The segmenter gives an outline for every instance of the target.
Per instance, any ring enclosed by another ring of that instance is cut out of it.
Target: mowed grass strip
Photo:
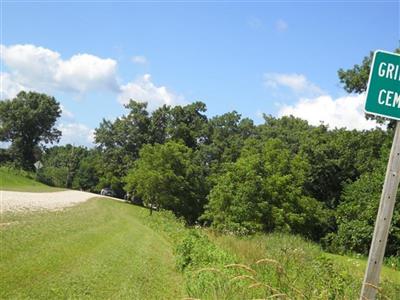
[[[184,286],[181,276],[176,270],[171,245],[160,235],[139,221],[148,212],[141,208],[123,203],[105,199],[94,199],[78,206],[60,211],[20,214],[11,214],[3,215],[0,228],[1,238],[0,273],[0,299],[19,299],[23,298],[38,299],[70,298],[111,299],[175,299],[184,297]]]
[[[12,171],[0,167],[0,190],[12,191],[31,192],[53,192],[65,190],[61,188],[51,187],[44,184],[23,176]]]

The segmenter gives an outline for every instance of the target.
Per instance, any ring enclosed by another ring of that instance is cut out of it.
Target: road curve
[[[121,199],[105,197],[97,194],[86,192],[69,190],[65,191],[42,193],[23,192],[7,191],[0,190],[0,213],[7,212],[34,211],[41,210],[56,210],[75,205],[79,203],[84,202],[93,197],[100,197],[123,201]]]

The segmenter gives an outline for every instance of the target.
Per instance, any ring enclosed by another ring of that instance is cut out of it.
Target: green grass
[[[216,234],[210,230],[187,228],[169,212],[155,212],[150,217],[146,209],[120,202],[97,198],[77,206],[60,211],[16,214],[2,214],[0,229],[1,238],[0,267],[0,299],[179,299],[185,296],[202,299],[264,299],[279,294],[286,295],[290,299],[358,299],[366,260],[330,254],[322,251],[320,247],[297,236],[279,234],[257,235],[249,237]],[[400,272],[384,266],[382,273],[382,292],[378,299],[384,299],[383,295],[395,300],[400,298]],[[267,259],[260,263],[259,259]]]
[[[256,278],[259,282],[267,283],[283,293],[300,296],[290,286],[294,287],[309,299],[358,299],[366,263],[365,259],[359,259],[326,253],[317,245],[297,236],[281,234],[256,235],[251,237],[238,238],[234,236],[220,235],[209,231],[208,235],[212,241],[222,249],[236,256],[239,262],[249,266],[257,272]],[[400,299],[400,272],[388,267],[383,267],[381,275],[382,298],[387,297],[391,299]],[[266,263],[259,264],[255,263],[264,258],[269,259]]]
[[[0,228],[1,238],[0,271],[0,299],[177,299],[182,298],[184,286],[181,275],[176,269],[171,245],[164,237],[148,227],[141,221],[148,213],[142,208],[115,201],[100,199],[94,199],[75,207],[60,211],[3,215]]]
[[[364,276],[365,268],[366,268],[367,258],[357,258],[328,253],[325,253],[325,255],[335,261],[338,265],[344,267],[342,268],[347,268],[351,267],[353,274],[357,275],[360,279]],[[400,284],[400,272],[392,268],[383,265],[381,272],[381,278],[386,281],[393,282]]]
[[[210,230],[185,228],[182,224],[172,217],[170,213],[161,212],[146,220],[154,228],[165,233],[175,246],[175,252],[178,268],[184,273],[186,292],[191,297],[201,299],[264,299],[281,294],[284,299],[358,299],[364,272],[365,261],[344,256],[334,255],[325,252],[316,244],[297,236],[276,233],[246,237],[239,237],[232,235],[221,235]],[[384,266],[382,274],[381,292],[378,299],[400,299],[400,283],[399,276],[400,272]],[[262,258],[267,260],[259,262]]]
[[[42,183],[36,181],[26,176],[29,173],[21,174],[24,172],[19,172],[11,169],[5,168],[0,168],[0,190],[12,191],[31,192],[53,192],[60,191],[66,189],[51,187],[46,185]]]

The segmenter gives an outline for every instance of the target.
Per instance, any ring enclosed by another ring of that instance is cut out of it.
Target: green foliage
[[[364,58],[361,64],[357,64],[353,66],[353,68],[347,70],[339,69],[338,74],[340,81],[344,86],[345,90],[350,93],[362,93],[366,91],[372,62],[373,52],[370,52],[370,54]],[[394,52],[400,54],[400,48],[396,48]]]
[[[162,145],[158,144],[144,146],[140,152],[140,158],[136,161],[134,166],[129,172],[125,179],[126,183],[125,189],[142,198],[145,204],[151,207],[155,206],[164,209],[172,210],[179,217],[184,217],[189,223],[193,223],[202,211],[203,203],[205,198],[204,183],[204,179],[201,166],[196,163],[191,149],[180,143],[170,141]]]
[[[116,192],[118,196],[122,197],[124,193],[122,178],[126,175],[128,170],[132,167],[134,161],[138,158],[139,152],[143,145],[151,142],[150,128],[151,122],[147,108],[147,103],[141,103],[132,100],[124,107],[129,110],[128,114],[118,118],[113,122],[103,119],[98,128],[95,129],[95,141],[101,154],[99,158],[97,171],[100,178],[97,188],[110,187]]]
[[[388,267],[389,266],[395,270],[400,271],[400,256],[390,256],[385,258],[385,263]]]
[[[324,252],[316,245],[305,240],[298,236],[274,233],[266,235],[255,235],[248,237],[241,237],[210,234],[211,240],[228,253],[235,253],[237,260],[254,271],[249,273],[243,270],[242,274],[251,275],[257,281],[248,281],[247,287],[257,282],[262,284],[254,288],[258,293],[248,294],[241,299],[258,298],[267,298],[273,294],[284,293],[291,299],[354,299],[358,297],[361,288],[361,284],[365,269],[365,261],[337,255],[333,256]],[[384,266],[381,279],[383,296],[394,297],[400,290],[399,273],[385,267]]]
[[[364,254],[368,254],[369,248],[373,233],[375,221],[379,205],[380,197],[384,180],[385,168],[382,163],[382,166],[372,172],[363,174],[357,181],[348,185],[345,189],[342,197],[342,201],[338,208],[336,213],[337,217],[338,228],[337,232],[332,233],[325,238],[325,243],[328,249],[335,252],[345,253],[347,251],[351,251]],[[400,194],[398,194],[396,203],[386,250],[386,256],[400,256]]]
[[[40,149],[40,142],[50,142],[58,137],[58,133],[49,122],[58,117],[58,103],[48,96],[34,93],[21,93],[15,100],[3,102],[16,108],[16,117],[25,110],[32,110],[25,119],[17,121],[8,120],[0,131],[4,139],[10,131],[10,124],[18,125],[15,137],[19,139],[23,131],[31,128],[33,115],[37,117],[47,109],[50,117],[45,119],[51,129],[28,146],[30,158],[25,160],[16,149],[17,141],[9,149],[0,151],[0,163],[7,163],[19,167],[26,162],[31,166],[33,161],[39,158],[45,166],[36,173],[39,180],[50,185],[98,192],[105,187],[111,187],[121,199],[126,191],[142,198],[148,207],[170,210],[190,224],[195,224],[200,221],[217,229],[242,235],[261,231],[268,232],[275,231],[297,233],[317,241],[326,236],[323,243],[332,251],[357,251],[363,253],[367,251],[379,194],[379,177],[376,172],[387,158],[381,152],[391,144],[392,132],[379,129],[364,131],[329,128],[325,125],[311,126],[307,121],[291,116],[276,118],[264,115],[264,124],[255,126],[252,121],[234,111],[207,119],[205,104],[201,102],[172,107],[165,105],[150,113],[147,108],[147,104],[131,100],[126,106],[128,113],[112,121],[103,120],[95,132],[96,148],[90,150],[69,145],[45,150]],[[363,64],[351,70],[339,72],[341,81],[349,92],[359,92],[364,91],[369,60],[365,60]],[[353,207],[357,197],[368,193],[369,205],[361,219],[354,215],[348,216],[344,211]],[[388,251],[393,255],[399,254],[392,247],[397,247],[398,234],[395,223],[391,234]],[[376,182],[373,194],[368,185],[369,180]]]
[[[101,188],[98,188],[99,180],[98,175],[98,171],[99,167],[97,163],[98,156],[93,150],[89,155],[81,159],[79,166],[74,175],[72,186],[75,189],[81,189],[86,191],[95,192],[99,192]]]
[[[195,270],[200,267],[212,267],[223,266],[229,263],[234,263],[234,258],[218,248],[212,243],[210,241],[206,235],[202,234],[197,230],[188,230],[185,236],[176,247],[177,265],[178,269],[182,271],[186,269]]]
[[[178,269],[183,273],[188,296],[201,299],[264,299],[280,293],[291,299],[352,299],[358,297],[365,268],[365,261],[357,259],[324,253],[318,246],[305,240],[298,236],[283,234],[253,235],[249,237],[238,237],[234,235],[217,234],[211,231],[205,231],[199,228],[190,229],[184,227],[183,223],[173,217],[171,213],[165,211],[145,217],[147,224],[167,236],[175,246],[175,252]],[[382,294],[388,297],[394,297],[400,291],[399,274],[393,270],[383,267],[382,278]]]
[[[370,52],[370,54],[364,58],[361,64],[356,64],[352,68],[345,70],[341,68],[338,72],[338,75],[341,83],[342,83],[345,90],[350,93],[357,93],[359,94],[365,92],[367,88],[369,77],[372,61],[373,56],[373,52]],[[367,115],[367,119],[374,119],[379,122],[382,123],[389,121],[388,127],[394,129],[395,121],[384,118],[371,115]],[[400,54],[400,48],[396,48],[393,52]]]
[[[81,160],[88,155],[89,151],[83,147],[76,147],[69,144],[65,146],[56,146],[46,150],[41,160],[43,167],[37,171],[37,176],[39,180],[49,185],[60,187],[71,188],[75,177],[80,167]],[[77,188],[82,186],[74,186]]]
[[[5,142],[12,142],[9,150],[14,161],[21,167],[27,170],[33,170],[33,164],[38,158],[38,147],[41,142],[48,143],[58,142],[61,132],[54,128],[55,123],[61,114],[60,104],[52,97],[46,95],[33,92],[20,92],[14,99],[8,100],[0,101],[0,141]]]
[[[371,53],[363,59],[361,65],[356,64],[352,69],[345,70],[341,68],[338,72],[338,75],[341,83],[344,84],[344,88],[347,92],[351,93],[353,92],[357,93],[361,93],[366,91],[369,77],[371,64],[372,62],[373,52],[369,52]]]
[[[381,158],[381,146],[390,140],[390,136],[385,132],[379,129],[372,131],[350,131],[343,129],[337,129],[330,131],[320,128],[312,130],[300,147],[301,156],[309,162],[311,167],[310,174],[306,183],[306,187],[307,192],[317,199],[324,202],[329,208],[335,208],[339,204],[341,195],[344,187],[347,183],[356,180],[361,174],[373,170],[379,162]]]
[[[326,225],[326,220],[328,213],[319,202],[303,193],[303,185],[309,171],[310,166],[297,155],[293,156],[279,139],[270,139],[259,149],[250,143],[236,163],[231,164],[226,172],[218,178],[218,184],[211,190],[206,212],[202,218],[211,221],[213,226],[220,230],[242,234],[253,233],[257,231],[270,231],[275,230],[287,232],[301,233],[315,239],[320,238]]]
[[[270,116],[264,116],[265,120],[265,124],[259,126],[260,136],[262,140],[267,141],[272,138],[277,138],[281,140],[293,155],[297,154],[310,164],[310,172],[306,179],[304,187],[307,194],[326,204],[329,208],[334,208],[338,205],[343,188],[348,181],[354,181],[363,173],[370,171],[375,168],[381,157],[381,146],[391,141],[390,135],[385,131],[378,129],[367,131],[350,131],[343,129],[338,129],[328,130],[327,126],[321,125],[316,127],[309,125],[306,121],[293,117],[284,117],[277,119]]]
[[[241,119],[241,115],[234,111],[212,118],[209,123],[209,126],[211,146],[215,149],[215,153],[212,159],[221,164],[236,161],[240,155],[240,153],[246,139],[255,135],[255,127],[252,120],[248,119]]]
[[[166,131],[171,140],[178,141],[183,141],[186,146],[192,149],[195,149],[206,140],[206,136],[205,127],[207,123],[207,118],[204,113],[206,110],[206,105],[202,102],[195,102],[185,106],[176,106],[170,109],[170,114],[169,123]]]

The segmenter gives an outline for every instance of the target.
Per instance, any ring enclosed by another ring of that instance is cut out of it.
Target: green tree
[[[14,161],[18,163],[23,169],[33,169],[33,165],[36,159],[35,152],[40,143],[49,143],[58,142],[61,132],[54,127],[56,120],[61,116],[61,111],[59,103],[52,97],[43,94],[32,92],[27,92],[21,91],[14,99],[10,100],[0,101],[0,141],[7,142],[11,142],[10,151]]]
[[[202,219],[211,221],[213,226],[218,229],[242,233],[250,233],[258,231],[270,231],[275,230],[302,234],[314,239],[318,239],[324,234],[328,212],[318,201],[304,194],[303,185],[309,171],[309,164],[298,155],[292,155],[280,139],[271,139],[261,145],[255,140],[249,140],[239,159],[228,167],[228,171],[219,177],[216,186],[211,190],[207,207]]]
[[[370,52],[368,56],[364,57],[362,62],[353,66],[352,68],[345,70],[341,68],[338,72],[338,76],[346,91],[350,93],[362,93],[366,91],[370,72],[371,64],[372,64],[373,52]],[[400,48],[396,48],[394,52],[400,54]]]
[[[163,106],[155,110],[151,115],[150,127],[151,143],[154,144],[156,143],[161,144],[165,143],[168,139],[168,133],[169,127],[172,121],[171,107],[164,104]]]
[[[97,188],[110,187],[116,192],[119,197],[122,197],[124,193],[123,188],[124,184],[122,180],[132,166],[134,162],[139,156],[139,152],[143,145],[151,142],[151,135],[150,126],[151,122],[149,114],[147,110],[147,103],[141,103],[132,100],[124,107],[129,110],[128,114],[118,118],[113,122],[103,119],[98,128],[95,129],[95,142],[101,154],[97,169],[100,179]]]
[[[211,144],[216,150],[216,155],[215,159],[221,163],[228,162],[233,162],[237,160],[240,155],[240,152],[246,139],[255,135],[255,127],[252,120],[246,118],[242,119],[240,114],[233,110],[232,112],[226,113],[220,116],[213,117],[209,122],[210,132],[210,138]]]
[[[94,192],[98,192],[101,190],[98,186],[99,182],[99,178],[98,171],[100,159],[100,153],[96,150],[91,150],[88,155],[82,158],[79,164],[79,168],[76,170],[75,175],[73,179],[72,187],[75,189],[81,189],[87,191]]]
[[[285,146],[289,148],[292,153],[298,153],[300,148],[305,142],[307,138],[312,131],[317,131],[323,133],[327,132],[327,127],[323,125],[316,127],[309,125],[307,121],[293,116],[285,116],[278,118],[268,115],[263,114],[264,124],[259,125],[257,129],[258,129],[260,137],[263,141],[273,138],[277,138],[284,142]]]
[[[330,130],[326,125],[313,126],[309,125],[307,121],[296,118],[292,116],[279,118],[275,118],[270,116],[264,116],[265,120],[264,124],[258,126],[259,136],[262,141],[267,141],[272,138],[276,138],[280,139],[293,155],[298,154],[309,163],[311,169],[308,176],[305,181],[305,193],[323,202],[329,207],[334,208],[339,204],[340,198],[343,188],[348,182],[352,182],[358,178],[361,174],[372,170],[381,158],[380,153],[382,144],[386,143],[389,136],[387,132],[379,129],[364,131],[337,129]]]
[[[211,187],[215,185],[219,176],[225,172],[225,165],[236,161],[239,157],[242,149],[247,139],[251,137],[255,137],[257,133],[256,127],[253,123],[253,121],[247,118],[242,119],[240,114],[234,111],[218,116],[214,117],[208,121],[204,142],[200,144],[196,153],[196,154],[203,164],[207,177],[208,186]]]
[[[374,229],[374,225],[379,205],[381,192],[384,180],[385,170],[383,162],[382,166],[371,172],[365,173],[356,182],[347,185],[342,196],[342,201],[338,208],[336,213],[338,225],[338,229],[336,233],[332,233],[327,236],[324,241],[329,250],[336,252],[345,252],[349,251],[361,253],[367,255],[369,250]],[[400,256],[400,192],[397,196],[395,208],[386,250],[386,255]]]
[[[360,175],[374,169],[381,157],[380,151],[382,146],[388,139],[388,134],[380,129],[368,131],[350,131],[343,129],[328,130],[322,127],[318,127],[308,131],[308,134],[300,146],[300,155],[310,163],[311,169],[310,175],[306,182],[306,189],[310,195],[323,202],[330,208],[334,208],[339,204],[342,191],[345,185],[358,179]]]
[[[171,118],[170,123],[167,130],[167,133],[171,140],[178,141],[180,140],[184,142],[186,146],[192,149],[196,149],[200,144],[204,143],[206,138],[205,131],[206,125],[208,120],[205,114],[206,110],[206,105],[202,102],[195,102],[185,106],[176,106],[171,109]]]
[[[118,118],[113,122],[103,119],[98,128],[95,129],[95,142],[100,148],[106,152],[109,150],[121,149],[124,154],[128,155],[134,159],[138,157],[139,150],[142,146],[150,141],[150,131],[149,133],[150,119],[147,109],[147,103],[141,103],[132,100],[124,107],[129,110],[128,114]]]
[[[88,155],[88,150],[83,147],[76,147],[68,144],[64,146],[56,146],[46,150],[42,156],[43,167],[37,173],[39,180],[45,183],[53,186],[71,188],[75,176],[80,167],[81,160]]]
[[[193,151],[185,145],[172,141],[163,144],[145,145],[140,152],[140,158],[135,162],[134,166],[129,172],[125,179],[126,183],[125,190],[133,193],[142,198],[145,204],[151,208],[154,206],[172,211],[179,217],[184,217],[190,223],[194,223],[199,215],[201,214],[205,199],[204,184],[204,178],[201,167],[195,162]]]
[[[361,64],[355,64],[352,68],[345,70],[341,68],[338,72],[338,76],[345,90],[350,93],[361,93],[366,92],[369,78],[373,55],[373,52],[370,52],[370,54],[364,58]],[[367,119],[374,119],[381,123],[388,121],[388,119],[371,115],[367,115]],[[395,122],[391,120],[388,125],[389,128],[394,128]],[[400,48],[396,48],[394,52],[400,54]]]
[[[373,51],[368,56],[364,57],[363,61],[359,64],[354,65],[352,68],[345,70],[341,68],[338,72],[338,76],[345,89],[348,93],[362,93],[366,91],[369,77],[371,64],[372,63]]]

